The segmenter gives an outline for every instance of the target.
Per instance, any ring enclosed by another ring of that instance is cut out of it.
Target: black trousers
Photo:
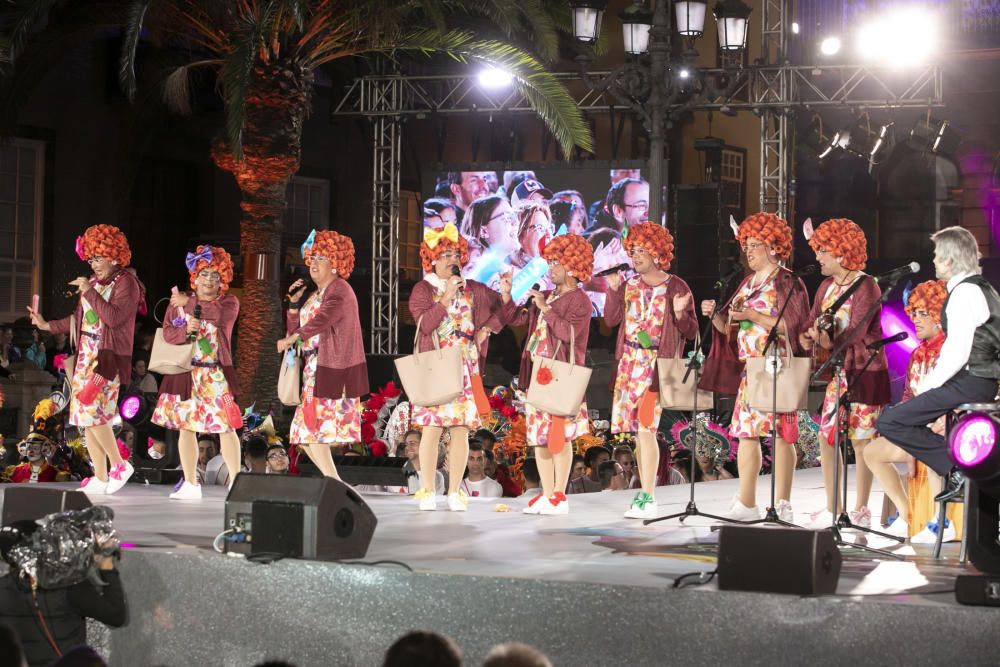
[[[941,416],[951,411],[961,404],[976,402],[993,402],[997,396],[998,380],[976,377],[963,370],[958,373],[942,386],[919,395],[886,410],[877,422],[877,428],[880,434],[925,464],[940,475],[945,476],[951,471],[952,463],[948,455],[945,437],[935,433],[927,426]]]

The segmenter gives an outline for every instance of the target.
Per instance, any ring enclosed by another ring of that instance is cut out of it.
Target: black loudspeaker
[[[842,560],[831,530],[816,531],[801,529],[723,525],[720,530],[718,558],[718,585],[720,590],[735,590],[803,595],[832,594],[836,592]]]
[[[21,486],[7,485],[3,495],[2,525],[8,525],[19,520],[36,520],[53,513],[57,513],[70,510],[80,510],[93,506],[85,493],[73,490],[43,488],[33,485],[25,485]]]
[[[226,551],[244,554],[276,554],[281,556],[314,560],[332,560],[361,558],[365,556],[377,523],[375,515],[358,493],[348,485],[332,478],[242,473],[238,475],[226,499],[225,528],[230,531],[225,542]]]
[[[713,298],[716,291],[713,287],[717,279],[739,265],[741,260],[740,249],[731,229],[729,219],[731,214],[738,224],[743,219],[742,209],[727,203],[722,184],[713,183],[701,185],[676,185],[673,189],[673,207],[670,225],[678,251],[670,270],[685,280],[698,300],[705,298]]]
[[[407,486],[409,478],[413,473],[407,474],[404,467],[408,460],[404,457],[345,456],[338,455],[333,457],[340,478],[350,485]],[[322,474],[310,460],[300,460],[299,465],[300,474],[304,476],[321,476]]]

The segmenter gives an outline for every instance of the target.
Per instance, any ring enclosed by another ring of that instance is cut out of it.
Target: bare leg
[[[110,460],[112,466],[125,462],[119,451],[111,424],[102,424],[102,425],[91,427],[87,430],[88,434],[88,443],[92,433],[97,439],[105,454]]]
[[[657,471],[659,464],[659,450],[654,433],[641,427],[636,435],[637,447],[637,462],[642,490],[652,495],[655,487]]]
[[[85,441],[87,450],[93,464],[95,475],[100,482],[108,482],[108,474],[107,458],[103,447],[100,442],[97,432],[98,427],[94,426],[85,428]]]
[[[783,439],[779,437],[775,443],[774,452],[774,469],[776,488],[776,500],[783,500],[790,501],[791,493],[796,462],[796,454],[794,444],[788,443]]]
[[[739,477],[739,500],[744,506],[752,508],[756,506],[756,485],[762,462],[760,443],[757,438],[741,438],[737,458]]]
[[[838,509],[842,512],[845,508],[845,501],[840,493],[840,489],[834,489],[834,467],[835,461],[840,467],[840,476],[839,480],[842,485],[843,476],[846,472],[842,460],[836,454],[834,447],[826,444],[821,437],[821,462],[824,478],[824,482],[827,498],[827,510],[833,513],[834,507],[834,495],[835,491],[838,493],[839,501]]]
[[[187,430],[181,430],[179,435],[178,448],[185,481],[191,484],[198,484],[197,473],[198,446],[194,432]]]
[[[456,492],[464,478],[464,474],[468,459],[469,451],[469,429],[465,427],[451,427],[448,459],[449,463],[449,493]],[[435,455],[432,461],[436,463],[436,448]]]
[[[877,438],[869,443],[864,449],[864,458],[867,466],[878,480],[885,493],[897,508],[901,520],[909,522],[909,506],[906,488],[893,463],[899,463],[907,461],[907,453],[884,438]]]
[[[858,511],[867,506],[869,500],[872,484],[873,475],[871,470],[865,462],[864,452],[871,439],[853,440],[852,443],[855,449],[856,467],[856,501],[854,510]]]
[[[552,456],[554,464],[554,492],[558,492],[565,493],[572,465],[573,451],[571,446],[567,443],[560,453]]]
[[[554,464],[553,456],[547,447],[535,446],[535,456],[540,477],[540,481],[542,492],[546,498],[551,497],[557,488],[555,481],[556,475]]]
[[[331,447],[331,445],[322,443],[310,443],[309,446],[310,457],[320,471],[324,476],[333,478],[340,479],[333,461]],[[235,478],[235,473],[231,472],[231,480]]]
[[[418,462],[422,489],[432,494],[436,493],[435,485],[436,471],[436,466],[438,455],[438,447],[443,429],[439,427],[428,426],[423,428],[419,447]]]
[[[241,448],[239,439],[235,431],[232,431],[221,434],[220,439],[220,447],[222,456],[226,466],[230,473],[229,480],[229,487],[233,485],[236,475],[240,473]]]

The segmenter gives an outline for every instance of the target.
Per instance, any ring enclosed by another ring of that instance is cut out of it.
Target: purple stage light
[[[134,419],[141,409],[142,399],[136,395],[130,395],[124,399],[121,403],[119,410],[121,417],[127,421]]]
[[[952,459],[956,464],[964,468],[971,468],[983,462],[994,449],[996,442],[996,421],[983,414],[972,414],[960,420],[953,428],[949,436],[949,448]]]

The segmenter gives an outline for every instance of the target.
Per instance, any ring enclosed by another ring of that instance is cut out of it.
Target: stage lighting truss
[[[949,431],[947,444],[949,456],[955,465],[970,479],[982,481],[1000,476],[1000,449],[997,445],[997,435],[1000,430],[1000,419],[996,412],[971,411],[959,418]],[[987,404],[991,409],[996,407],[992,404]]]

